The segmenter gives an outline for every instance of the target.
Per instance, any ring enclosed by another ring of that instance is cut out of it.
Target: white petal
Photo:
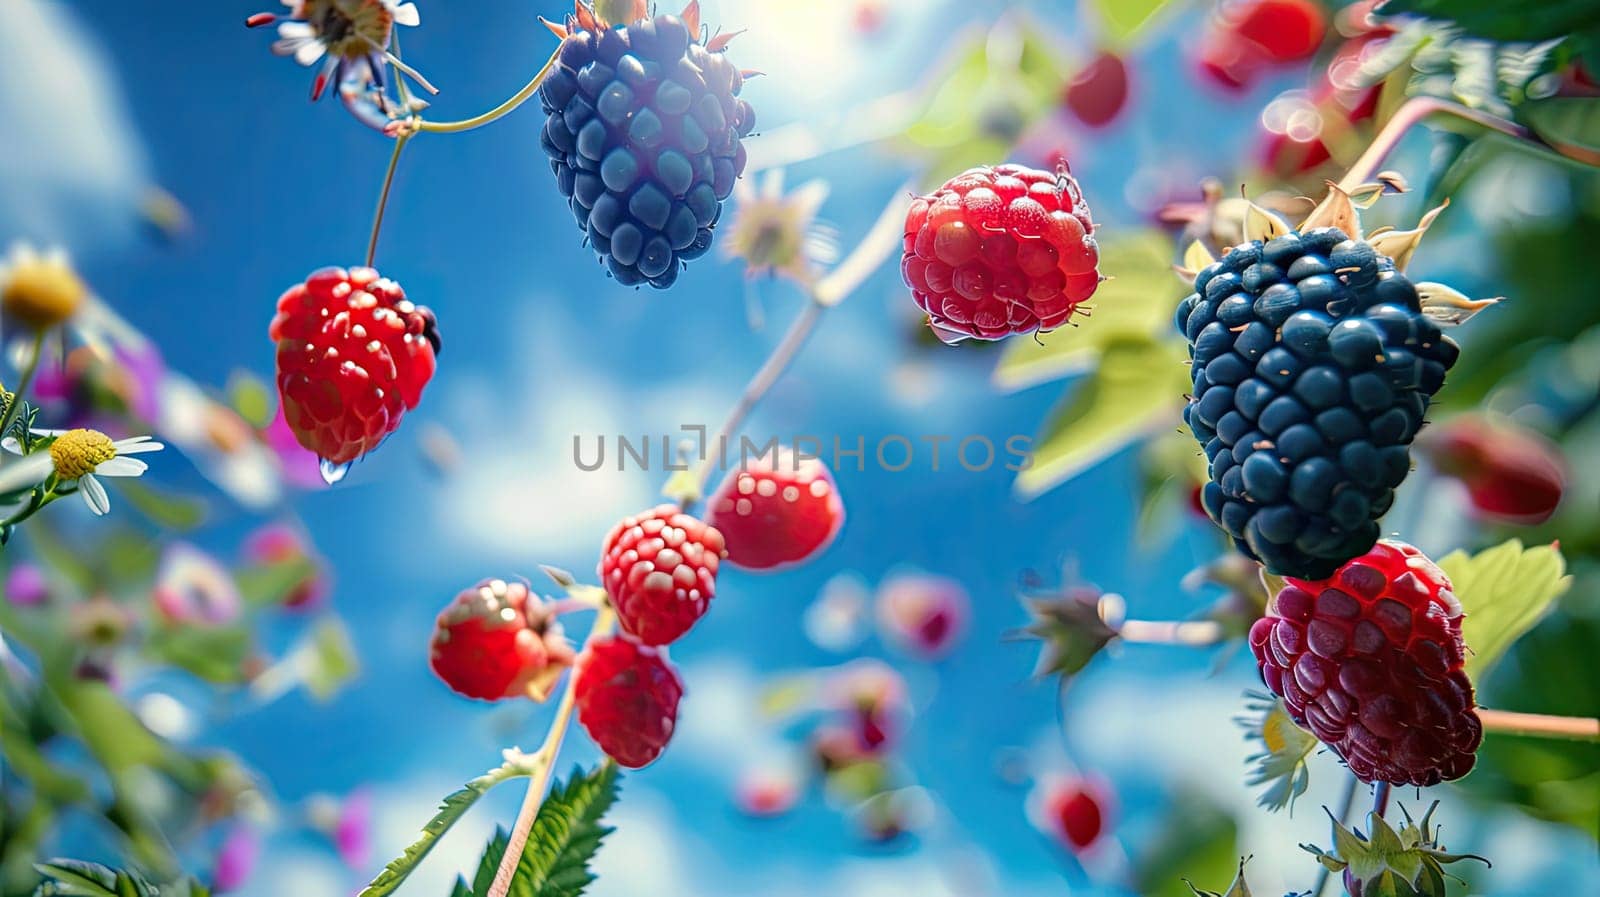
[[[57,429],[34,428],[29,431],[35,435],[39,436],[54,437],[59,437],[66,434],[69,430]]]
[[[308,43],[308,39],[299,37],[285,37],[274,41],[270,46],[271,53],[278,56],[291,56]]]
[[[315,28],[308,22],[290,20],[280,23],[277,30],[280,38],[313,38],[316,34]]]
[[[22,453],[20,444],[17,438],[13,436],[7,436],[0,440],[0,448],[13,454],[21,455]]]
[[[295,61],[304,66],[310,66],[324,56],[325,48],[321,42],[313,40],[303,44],[294,53]]]
[[[416,26],[420,24],[420,14],[414,3],[404,3],[394,9],[394,20],[396,24],[407,26]]]
[[[79,488],[85,502],[92,512],[101,517],[110,511],[109,498],[103,486],[92,473],[79,478]]]
[[[138,477],[148,470],[148,464],[135,458],[118,456],[96,466],[95,473],[101,476],[120,477]]]
[[[27,456],[0,466],[0,493],[8,492],[40,483],[53,471],[53,462],[48,452],[36,452]]]
[[[130,455],[160,451],[165,448],[163,443],[148,441],[151,437],[138,437],[140,438],[119,441],[114,444],[119,455]]]

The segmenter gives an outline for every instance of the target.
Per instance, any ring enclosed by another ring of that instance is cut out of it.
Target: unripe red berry
[[[1102,127],[1112,122],[1126,105],[1129,91],[1127,66],[1123,59],[1111,51],[1102,51],[1070,80],[1063,94],[1063,101],[1067,108],[1080,122],[1091,127]]]
[[[781,450],[774,461],[764,455],[731,472],[708,502],[708,523],[724,535],[728,562],[745,569],[764,570],[802,562],[821,552],[833,540],[843,523],[845,512],[841,497],[826,466],[819,460]]]
[[[574,684],[576,709],[579,722],[603,751],[623,767],[640,768],[654,761],[664,750],[675,730],[678,705],[684,693],[683,683],[662,650],[644,644],[621,632],[592,641],[578,658]]]
[[[492,701],[519,696],[544,700],[563,671],[574,662],[574,652],[552,610],[522,583],[489,578],[457,595],[437,618],[430,648],[430,664],[436,675],[458,694],[481,700]]]

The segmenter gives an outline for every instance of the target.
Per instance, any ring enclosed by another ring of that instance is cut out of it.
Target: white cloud
[[[6,122],[6,139],[0,142],[0,234],[71,245],[92,239],[131,236],[148,182],[144,150],[129,119],[116,79],[100,50],[86,36],[65,5],[37,0],[12,0],[6,4],[4,28],[0,28],[0,119]]]

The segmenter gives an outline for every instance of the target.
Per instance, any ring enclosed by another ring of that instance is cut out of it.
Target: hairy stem
[[[1506,119],[1455,103],[1431,97],[1414,97],[1400,106],[1349,170],[1339,184],[1342,189],[1351,190],[1368,181],[1378,172],[1384,160],[1412,128],[1430,116],[1437,114],[1449,115],[1522,140],[1538,141],[1531,131]]]
[[[1477,708],[1477,714],[1485,733],[1600,742],[1600,718],[1559,716]]]
[[[1389,782],[1378,782],[1374,788],[1372,813],[1382,818],[1386,813],[1392,788]]]
[[[487,897],[505,897],[509,890],[534,821],[543,802],[550,778],[574,711],[576,671],[569,673],[554,717],[543,742],[535,755],[535,767],[495,876]],[[615,618],[608,606],[600,611],[586,640],[586,646],[609,634],[614,626]]]
[[[716,470],[725,460],[722,456],[721,446],[742,428],[754,408],[786,370],[809,338],[821,316],[825,306],[811,300],[795,319],[773,352],[748,383],[716,434],[707,444],[705,455],[696,474],[695,480],[703,494]]]
[[[410,139],[411,135],[402,133],[395,140],[394,148],[385,173],[375,210],[365,261],[365,265],[369,268],[373,265],[386,208],[399,161],[405,147]]]
[[[436,122],[418,118],[411,119],[408,126],[412,130],[439,133],[456,133],[475,129],[491,123],[511,113],[532,97],[542,83],[558,64],[560,49],[559,45],[532,79],[507,100],[485,113],[464,120],[449,122]]]

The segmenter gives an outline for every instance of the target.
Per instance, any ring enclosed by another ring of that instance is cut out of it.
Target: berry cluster
[[[300,444],[333,465],[348,463],[375,449],[398,426],[405,411],[415,408],[434,372],[440,341],[433,312],[410,302],[398,284],[365,267],[346,269],[329,267],[314,272],[305,282],[289,288],[280,298],[268,334],[276,344],[277,384],[284,416]]]
[[[913,200],[905,223],[901,272],[935,334],[949,344],[969,338],[988,340],[1062,327],[1097,288],[1102,278],[1098,272],[1099,253],[1090,212],[1075,179],[1064,168],[1055,174],[1016,165],[974,168],[946,182],[937,192]]]
[[[1193,396],[1184,417],[1210,461],[1210,480],[1201,493],[1205,509],[1243,551],[1275,573],[1318,578],[1371,547],[1380,533],[1377,523],[1410,468],[1410,447],[1433,397],[1460,350],[1423,312],[1416,287],[1371,243],[1331,226],[1236,245],[1197,275],[1194,292],[1180,303],[1175,324],[1188,339],[1193,366]]]
[[[491,578],[459,593],[437,618],[430,648],[430,666],[451,689],[467,697],[489,701],[522,696],[543,700],[564,669],[572,665],[575,655],[551,606],[532,594],[526,584]]]
[[[555,68],[540,86],[540,99],[548,117],[540,139],[558,183],[589,243],[619,283],[667,288],[675,282],[681,264],[705,254],[712,243],[712,229],[747,160],[741,141],[754,128],[754,112],[739,95],[745,76],[722,53],[731,34],[702,43],[696,3],[683,16],[661,15],[624,24],[608,24],[579,2],[565,26],[555,29],[564,37]]]
[[[1472,767],[1483,730],[1475,711],[1473,686],[1463,668],[1462,610],[1444,573],[1413,546],[1385,540],[1321,581],[1290,579],[1250,631],[1249,641],[1266,685],[1284,700],[1291,716],[1342,756],[1354,774],[1364,781],[1429,786],[1464,776]]]

